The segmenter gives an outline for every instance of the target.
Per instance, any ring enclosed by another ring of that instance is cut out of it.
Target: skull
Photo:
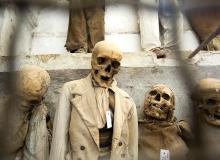
[[[196,86],[195,91],[193,98],[193,99],[199,110],[202,116],[208,124],[210,124],[216,126],[220,126],[220,80],[216,79],[208,78],[207,79],[203,79],[198,82]]]
[[[170,88],[165,85],[161,84],[160,84],[153,86],[145,100],[144,105],[144,113],[147,118],[165,121],[171,121],[173,118],[173,116],[175,108],[175,97],[173,92]]]
[[[50,77],[47,71],[37,66],[33,65],[26,65],[18,74],[18,79],[16,83],[17,89],[17,94],[22,100],[22,104],[25,106],[31,106],[37,104],[39,104],[42,100],[49,86],[50,82]]]
[[[92,67],[92,72],[91,70],[92,77],[97,84],[101,87],[108,88],[106,87],[110,87],[113,81],[114,76],[119,72],[120,68],[120,62],[122,58],[122,53],[118,47],[114,44],[110,42],[104,41],[99,41],[95,46],[93,51],[91,63]]]

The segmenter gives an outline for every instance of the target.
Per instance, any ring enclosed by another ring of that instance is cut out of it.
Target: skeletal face
[[[113,44],[109,42],[103,41],[101,41],[96,44],[93,51],[92,59],[91,63],[92,67],[92,76],[95,81],[99,86],[104,87],[108,87],[112,84],[114,76],[119,72],[120,66],[120,62],[122,58],[122,56],[121,52],[118,47]]]
[[[220,80],[216,79],[211,79],[210,77],[209,79],[205,79],[201,80],[197,83],[196,90],[194,97],[195,102],[199,109],[202,116],[206,121],[208,123],[212,125],[219,126],[220,126]]]
[[[42,100],[49,86],[50,82],[50,77],[47,71],[37,66],[31,65],[27,65],[18,73],[17,88],[17,95],[21,97],[23,106],[31,107],[33,105],[39,104]]]
[[[158,84],[158,85],[153,86],[145,100],[144,107],[144,112],[146,116],[154,119],[165,121],[170,121],[173,117],[173,112],[175,108],[175,99],[174,94],[171,89],[167,87],[168,86],[162,84]]]

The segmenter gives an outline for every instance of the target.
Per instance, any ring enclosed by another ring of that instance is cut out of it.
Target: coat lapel
[[[116,90],[114,90],[115,92],[115,103],[114,120],[113,131],[112,146],[112,150],[114,150],[118,144],[119,139],[120,140],[122,128],[124,120],[123,106],[122,108],[121,105],[122,105],[121,102],[122,104],[121,99],[122,98],[124,97],[120,97],[120,96]]]
[[[96,102],[94,88],[92,84],[91,74],[89,74],[84,80],[80,86],[84,88],[83,92],[81,87],[79,90],[81,91],[80,96],[81,94],[81,104],[79,105],[75,105],[81,117],[85,123],[98,148],[99,148],[99,131],[97,123],[97,104]],[[126,113],[125,108],[127,107],[123,107],[126,96],[121,95],[121,94],[117,87],[112,88],[115,94],[115,102],[114,119],[112,145],[112,150],[114,150],[118,144],[119,141],[121,137],[121,134],[125,118]]]
[[[82,101],[81,99],[82,104],[76,107],[81,117],[85,123],[88,128],[88,129],[96,144],[99,148],[99,132],[97,124],[96,115],[96,103],[94,89],[92,85],[91,79],[91,75],[89,74],[84,80],[82,84],[84,90],[83,91],[81,95]]]

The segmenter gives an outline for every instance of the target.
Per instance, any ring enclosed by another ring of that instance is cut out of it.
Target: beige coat
[[[91,79],[91,74],[85,78],[78,80],[65,83],[62,90],[60,98],[59,106],[57,109],[54,122],[54,126],[53,137],[50,155],[50,160],[79,160],[77,159],[86,160],[97,160],[99,155],[99,132],[97,124],[96,115],[96,103],[94,90]],[[126,93],[117,87],[114,87],[113,89],[115,93],[115,100],[114,121],[111,156],[110,160],[118,160],[122,159],[127,160],[137,160],[138,150],[138,125],[137,118],[136,107],[131,97]]]

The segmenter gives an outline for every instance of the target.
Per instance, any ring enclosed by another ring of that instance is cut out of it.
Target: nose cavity
[[[161,97],[160,94],[157,94],[155,98],[156,101],[160,101]]]
[[[110,72],[111,70],[111,65],[108,65],[105,70],[106,72]]]

